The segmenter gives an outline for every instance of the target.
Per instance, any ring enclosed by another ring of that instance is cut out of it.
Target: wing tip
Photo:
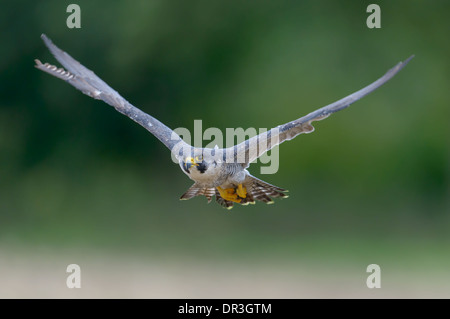
[[[42,33],[40,37],[41,37],[41,38],[44,42],[44,43],[48,45],[49,43],[53,43],[52,42],[46,35],[47,34]]]
[[[401,62],[403,66],[404,65],[405,65],[409,63],[415,56],[415,54],[412,54],[412,55],[405,60],[406,61]]]
[[[415,56],[413,53],[412,55],[405,60],[400,62],[392,69],[389,71],[394,71],[394,75],[406,66]]]
[[[409,62],[409,60],[413,59],[415,56],[415,54],[413,54],[406,60],[405,61],[405,62]]]

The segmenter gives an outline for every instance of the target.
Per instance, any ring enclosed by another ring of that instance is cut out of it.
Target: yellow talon
[[[243,184],[239,184],[237,189],[236,190],[237,195],[242,198],[246,198],[247,196],[247,192],[246,188],[241,185]]]
[[[239,203],[242,201],[240,200],[242,199],[238,198],[238,194],[235,193],[235,189],[231,188],[227,189],[222,189],[221,187],[217,187],[217,189],[223,199],[234,202]]]
[[[242,199],[247,197],[247,192],[246,188],[241,185],[243,184],[239,184],[237,188],[232,188],[224,189],[220,187],[217,187],[218,190],[222,198],[226,200],[234,202],[239,203],[243,200]]]

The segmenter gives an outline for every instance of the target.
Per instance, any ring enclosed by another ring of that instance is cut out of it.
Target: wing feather
[[[73,58],[67,53],[58,48],[44,33],[41,38],[54,56],[68,71],[50,64],[35,60],[37,68],[67,82],[83,93],[95,99],[102,100],[113,107],[119,112],[125,115],[145,128],[162,142],[168,148],[177,155],[185,148],[190,149],[190,146],[186,143],[172,130],[158,120],[135,107],[121,96],[118,92],[113,89],[102,80],[93,72],[85,67]]]
[[[221,150],[226,154],[227,162],[236,162],[241,163],[246,167],[252,162],[269,150],[285,141],[290,140],[303,133],[310,133],[315,130],[311,123],[315,121],[323,120],[332,114],[346,108],[353,103],[372,92],[384,84],[397,74],[414,56],[411,56],[406,60],[397,64],[380,78],[374,82],[360,90],[349,95],[333,103],[319,109],[301,118],[279,126],[268,131],[253,137],[235,146]]]

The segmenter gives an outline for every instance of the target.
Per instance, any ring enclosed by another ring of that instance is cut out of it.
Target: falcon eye
[[[203,157],[201,156],[196,156],[195,158],[195,162],[199,163],[203,161]]]

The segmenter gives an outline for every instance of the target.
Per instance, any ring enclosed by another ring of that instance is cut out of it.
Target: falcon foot
[[[239,197],[244,198],[248,197],[247,196],[247,192],[246,188],[241,185],[243,184],[239,184],[237,190],[236,188],[236,193]]]
[[[246,188],[241,185],[243,184],[239,184],[238,188],[234,188],[222,189],[221,187],[217,187],[217,189],[224,200],[232,201],[233,202],[240,203],[242,200],[242,198],[246,198],[247,194]]]

